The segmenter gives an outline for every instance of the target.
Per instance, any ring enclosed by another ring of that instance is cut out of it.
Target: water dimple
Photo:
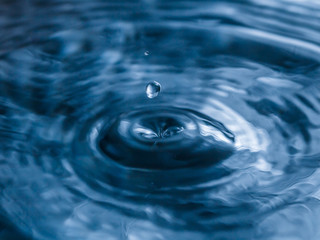
[[[222,160],[227,158],[232,155],[234,151],[233,142],[226,139],[219,139],[217,136],[229,130],[222,128],[214,119],[209,119],[199,113],[185,109],[156,106],[152,109],[144,108],[126,113],[121,114],[103,129],[100,131],[101,135],[98,139],[97,146],[102,152],[106,158],[123,166],[136,169],[151,169],[155,170],[178,169],[188,168],[192,166],[204,167],[211,165],[213,166]],[[216,132],[208,135],[201,134],[206,129],[214,129]],[[105,165],[105,159],[100,163]],[[211,123],[210,127],[207,122]]]
[[[159,118],[155,119],[151,119],[145,123],[141,123],[134,127],[133,132],[142,136],[148,139],[153,139],[155,140],[168,138],[177,135],[183,131],[184,127],[183,126],[179,126],[179,122],[175,121],[174,119],[168,118]]]
[[[164,130],[161,134],[161,135],[163,138],[167,138],[181,133],[182,131],[183,133],[184,128],[182,127],[176,126],[172,126],[174,127],[170,127]]]
[[[157,97],[161,89],[161,85],[158,82],[154,81],[153,82],[149,82],[146,87],[146,94],[148,98],[153,98]]]

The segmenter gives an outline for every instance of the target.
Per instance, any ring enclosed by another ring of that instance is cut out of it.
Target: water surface
[[[164,239],[201,240],[265,239],[320,240],[320,172],[320,6],[317,1],[277,0],[211,0],[156,0],[82,1],[64,0],[42,1],[38,0],[20,1],[9,0],[0,2],[0,239],[17,240],[160,240]],[[148,83],[160,83],[154,87],[148,93]]]

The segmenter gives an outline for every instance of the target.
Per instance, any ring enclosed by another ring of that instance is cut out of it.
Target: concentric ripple
[[[320,138],[320,5],[314,1],[275,0],[213,1],[200,0],[180,1],[159,0],[147,1],[85,1],[61,0],[47,1],[31,0],[26,2],[4,1],[0,3],[0,147],[0,239],[69,240],[126,240],[263,239],[287,239],[320,240],[319,150]]]
[[[185,110],[165,108],[154,108],[153,110],[145,109],[127,114],[123,114],[113,123],[109,126],[99,144],[103,152],[121,164],[128,166],[137,168],[166,169],[187,167],[191,167],[195,165],[207,165],[221,160],[232,154],[232,147],[233,137],[231,132],[226,130],[222,124],[212,119],[204,119]]]

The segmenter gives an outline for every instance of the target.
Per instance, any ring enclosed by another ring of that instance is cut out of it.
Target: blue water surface
[[[251,240],[320,240],[320,3],[315,0],[100,0],[1,0],[0,8],[0,240]]]

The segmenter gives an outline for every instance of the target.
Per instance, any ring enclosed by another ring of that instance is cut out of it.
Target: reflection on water
[[[320,151],[320,4],[314,1],[274,0],[211,1],[201,0],[82,1],[64,0],[43,1],[31,0],[27,1],[1,1],[0,6],[0,208],[0,239],[71,240],[77,239],[98,240],[225,239],[320,239],[319,223],[320,211]]]

